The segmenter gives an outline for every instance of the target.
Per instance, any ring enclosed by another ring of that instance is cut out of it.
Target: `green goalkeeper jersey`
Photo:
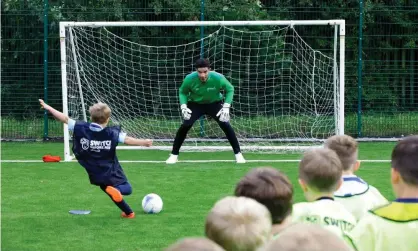
[[[181,105],[186,104],[189,102],[193,102],[201,104],[207,104],[217,102],[222,100],[223,98],[221,91],[225,89],[225,103],[231,104],[232,102],[234,92],[234,88],[228,80],[221,74],[211,70],[208,74],[208,78],[206,82],[202,83],[198,76],[198,72],[194,72],[186,76],[179,90],[179,97]]]
[[[360,220],[354,228],[349,234],[358,251],[413,251],[418,250],[418,199],[414,198],[409,199],[399,199],[394,202],[377,208],[370,211],[364,216]]]

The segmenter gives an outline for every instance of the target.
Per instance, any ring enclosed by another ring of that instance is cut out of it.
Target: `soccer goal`
[[[273,151],[294,150],[321,145],[324,139],[334,134],[344,134],[344,74],[345,20],[329,20],[307,21],[202,21],[160,22],[60,22],[60,33],[63,112],[73,119],[89,121],[88,107],[99,101],[107,103],[112,109],[111,123],[121,125],[123,130],[131,136],[154,139],[154,146],[150,149],[170,149],[176,132],[182,121],[178,95],[178,90],[184,77],[194,70],[194,61],[201,57],[210,59],[212,69],[225,75],[235,88],[235,92],[231,112],[231,122],[244,151]],[[225,136],[214,120],[203,116],[191,129],[180,151],[206,151],[231,149]],[[70,148],[71,134],[64,125],[65,160],[71,159]],[[326,34],[319,40],[327,45],[315,49],[319,42],[307,34],[321,26],[321,34]],[[120,149],[137,149],[142,147],[119,146]],[[152,34],[167,34],[163,39]],[[170,41],[170,36],[178,38]]]

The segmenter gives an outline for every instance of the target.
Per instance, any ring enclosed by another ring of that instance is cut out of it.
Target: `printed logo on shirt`
[[[83,150],[87,150],[90,149],[91,151],[100,152],[100,150],[104,149],[109,150],[111,149],[111,140],[100,141],[96,140],[89,140],[85,138],[81,138],[80,141],[81,146]]]
[[[91,140],[90,143],[90,147],[91,151],[101,152],[99,151],[103,149],[110,150],[111,148],[111,140],[99,141],[95,140]]]
[[[217,89],[214,87],[210,87],[206,89],[208,90],[206,91],[213,91]]]
[[[337,219],[329,217],[324,217],[324,221],[325,225],[331,226],[335,226],[340,228],[343,231],[347,232],[351,231],[354,227],[354,225],[349,222],[348,222],[344,220]]]
[[[320,222],[320,217],[317,215],[308,215],[304,217],[307,222],[316,224]]]
[[[89,140],[85,138],[81,138],[80,141],[81,146],[83,150],[88,150],[89,148]]]

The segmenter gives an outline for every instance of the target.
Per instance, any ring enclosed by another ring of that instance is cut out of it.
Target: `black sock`
[[[114,202],[120,209],[121,210],[127,215],[131,214],[133,212],[129,205],[123,200],[120,202],[115,202],[114,200]]]
[[[107,193],[106,193],[105,189],[106,189],[106,186],[102,186],[100,187],[112,200],[118,207],[122,211],[127,215],[128,215],[133,212],[129,205],[123,200],[120,202],[113,201],[112,197]]]
[[[238,140],[234,131],[230,124],[227,122],[219,122],[218,124],[225,134],[229,142],[233,149],[234,154],[236,154],[240,152],[241,151],[240,148]]]
[[[179,151],[186,137],[188,132],[192,126],[181,125],[176,134],[173,145],[172,152],[170,152],[174,155],[178,155],[179,153]]]

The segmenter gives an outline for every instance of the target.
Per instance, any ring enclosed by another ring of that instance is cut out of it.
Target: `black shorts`
[[[202,104],[191,102],[187,103],[188,108],[192,111],[190,120],[183,120],[183,125],[193,125],[195,121],[199,119],[200,117],[204,115],[208,115],[218,122],[219,122],[219,118],[215,115],[223,108],[223,104],[220,100],[219,102],[217,102],[206,104]]]

